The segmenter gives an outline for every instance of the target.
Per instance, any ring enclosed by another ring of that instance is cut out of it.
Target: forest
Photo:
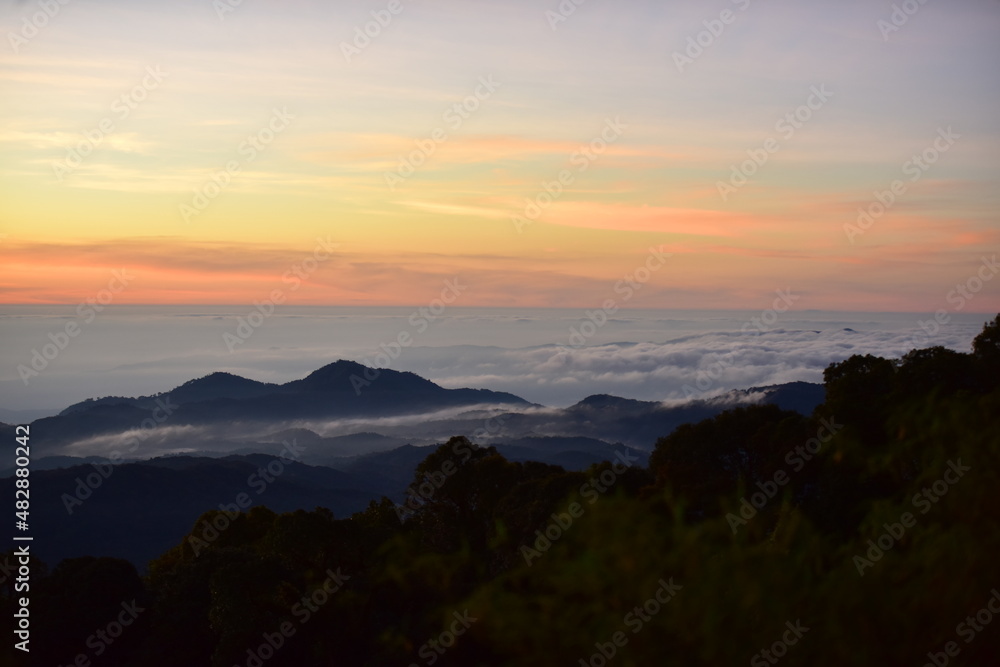
[[[461,435],[441,445],[417,467],[406,505],[383,498],[354,516],[336,517],[327,509],[278,514],[264,507],[207,510],[188,536],[141,571],[125,560],[91,557],[32,564],[32,643],[29,664],[8,640],[0,650],[2,664],[161,667],[477,666],[800,665],[995,665],[1000,647],[1000,502],[992,495],[1000,486],[1000,314],[975,339],[969,354],[938,347],[911,351],[900,359],[855,355],[824,370],[825,402],[808,416],[769,405],[748,405],[678,429],[657,439],[647,468],[623,457],[574,473],[550,464],[513,462]],[[9,571],[0,585],[2,616],[10,625],[17,596]]]

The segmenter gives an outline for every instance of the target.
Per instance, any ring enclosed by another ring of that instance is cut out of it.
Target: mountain
[[[241,493],[248,495],[253,507],[263,505],[279,513],[325,506],[340,518],[364,509],[371,499],[393,492],[382,480],[289,461],[277,465],[275,456],[253,455],[214,459],[182,456],[111,466],[78,465],[56,470],[33,470],[31,525],[34,539],[32,553],[53,565],[62,559],[84,555],[122,557],[142,568],[151,559],[179,542],[205,511],[236,502]],[[5,497],[13,497],[15,477],[0,479],[0,488]]]
[[[436,447],[406,445],[386,451],[335,459],[332,467],[308,465],[272,454],[254,454],[213,458],[190,456],[172,456],[116,465],[63,457],[39,460],[32,473],[32,526],[36,555],[52,565],[65,558],[90,555],[124,558],[143,568],[147,561],[179,542],[205,511],[231,505],[244,493],[253,503],[245,507],[264,506],[279,513],[325,507],[341,518],[366,509],[370,501],[386,496],[402,503],[417,467]],[[538,438],[513,441],[496,448],[510,461],[540,461],[578,471],[600,461],[614,459],[616,450],[630,453],[638,465],[646,465],[648,455],[591,439],[573,438]],[[14,477],[0,478],[0,492],[13,497]],[[302,439],[315,445],[323,438]],[[383,445],[391,439],[377,438]],[[296,446],[303,434],[297,432]]]
[[[825,398],[823,386],[801,382],[735,391],[717,397],[678,403],[637,400],[602,394],[590,396],[564,409],[542,408],[512,394],[481,389],[447,389],[413,373],[371,368],[341,359],[296,380],[281,384],[259,382],[228,373],[217,372],[185,383],[169,391],[149,396],[97,398],[71,405],[59,415],[32,422],[32,438],[36,458],[63,455],[148,459],[163,455],[192,454],[216,457],[224,454],[277,453],[285,440],[299,439],[306,448],[302,461],[312,464],[337,465],[344,458],[393,449],[406,445],[430,445],[461,433],[482,444],[517,447],[516,441],[536,438],[590,438],[606,448],[615,442],[644,452],[679,425],[706,419],[734,406],[766,402],[807,414]],[[565,451],[558,464],[582,468],[597,452],[588,449],[581,456]]]
[[[311,373],[305,378],[287,383],[284,388],[293,392],[346,392],[355,393],[375,386],[379,392],[400,393],[426,391],[434,392],[442,389],[437,385],[413,373],[370,368],[356,362],[341,360],[323,367]]]
[[[372,432],[361,432],[338,436],[323,437],[305,428],[294,428],[273,433],[259,440],[264,443],[270,443],[275,446],[283,442],[295,441],[306,448],[302,458],[310,463],[316,465],[329,465],[331,461],[358,456],[370,453],[395,449],[408,444],[407,440],[403,438],[391,437]]]
[[[574,437],[529,437],[507,440],[491,444],[506,460],[518,462],[535,461],[559,466],[571,471],[581,471],[596,463],[615,459],[618,452],[626,453],[635,465],[644,466],[648,463],[648,452],[613,444],[592,438]],[[435,445],[420,446],[407,445],[391,450],[372,453],[357,457],[330,459],[328,466],[368,479],[376,479],[392,491],[385,494],[397,501],[402,500],[403,493],[413,480],[416,466],[435,450]]]
[[[774,404],[783,409],[795,411],[806,415],[811,414],[814,409],[825,401],[825,389],[823,385],[804,382],[800,381],[762,387],[753,387],[743,391],[747,396],[762,395],[762,402]]]
[[[473,439],[483,444],[501,444],[513,439],[547,437],[568,437],[597,439],[607,444],[619,443],[638,450],[650,451],[658,438],[667,435],[682,424],[695,422],[712,417],[728,409],[755,403],[774,403],[785,409],[795,410],[808,416],[824,399],[825,391],[822,385],[803,382],[733,391],[708,399],[693,400],[680,404],[638,400],[606,395],[592,395],[565,409],[509,411],[497,415],[478,411],[445,419],[435,419],[407,428],[406,433],[413,438],[434,434],[467,434],[471,439],[476,432],[489,431],[486,435]],[[484,423],[493,427],[484,429]]]
[[[509,461],[537,461],[577,471],[624,454],[643,467],[654,443],[681,424],[709,418],[730,408],[751,403],[772,403],[807,414],[824,399],[824,387],[805,383],[758,387],[676,405],[598,394],[563,409],[543,408],[511,394],[480,389],[446,389],[415,374],[368,367],[340,360],[286,384],[263,383],[220,371],[192,380],[164,393],[139,397],[105,397],[74,404],[58,415],[31,423],[34,499],[31,515],[40,555],[49,562],[84,554],[122,557],[140,566],[178,541],[203,512],[234,501],[242,493],[278,512],[327,507],[340,517],[362,510],[383,495],[401,503],[418,464],[451,435],[464,435],[477,444],[494,447]],[[291,446],[298,453],[270,483],[262,484],[262,471]],[[0,479],[0,492],[12,494],[13,477]],[[114,456],[120,465],[101,463]],[[0,434],[14,428],[2,425]]]
[[[734,391],[713,398],[670,403],[637,400],[603,394],[589,396],[564,409],[543,408],[509,393],[478,389],[446,389],[416,374],[369,367],[343,360],[326,365],[303,378],[282,384],[260,382],[218,371],[152,396],[95,398],[72,405],[56,416],[39,419],[31,424],[34,458],[66,456],[142,460],[164,455],[189,454],[216,457],[228,454],[278,453],[286,441],[297,440],[304,446],[303,463],[338,466],[345,458],[412,445],[430,445],[461,434],[480,444],[519,447],[548,438],[575,438],[600,443],[599,448],[565,449],[553,460],[553,452],[542,452],[543,459],[569,467],[585,467],[614,443],[645,452],[680,425],[709,418],[729,408],[752,403],[770,403],[808,415],[824,398],[824,386],[800,382]]]
[[[224,398],[229,399],[240,399],[264,396],[279,390],[280,385],[259,382],[228,373],[222,372],[215,372],[203,377],[187,382],[169,392],[173,402],[181,404]]]
[[[73,443],[104,436],[106,452],[115,451],[116,445],[108,435],[130,433],[142,441],[155,427],[166,426],[177,430],[186,426],[201,426],[202,432],[184,435],[190,443],[174,451],[183,451],[199,447],[217,451],[211,443],[237,440],[232,449],[278,427],[295,427],[303,420],[368,417],[373,418],[426,414],[485,405],[528,407],[531,403],[512,394],[481,389],[447,389],[412,373],[369,368],[357,363],[343,360],[326,365],[301,379],[282,384],[263,383],[227,373],[216,372],[157,395],[137,397],[108,397],[88,400],[70,406],[57,415],[32,422],[33,443],[40,454],[70,454],[59,450]],[[208,433],[214,426],[240,424],[239,429],[221,428],[219,433]],[[99,450],[102,445],[99,441],[93,448]]]
[[[77,414],[102,405],[110,406],[121,405],[143,408],[150,408],[156,405],[156,398],[167,395],[172,403],[179,404],[194,403],[219,399],[239,399],[263,396],[280,390],[281,385],[263,383],[225,372],[215,372],[201,378],[191,380],[163,394],[136,398],[124,397],[108,397],[86,400],[70,406],[61,412],[60,416]]]

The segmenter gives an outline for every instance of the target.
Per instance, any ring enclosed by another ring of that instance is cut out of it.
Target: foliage
[[[67,621],[57,629],[39,616],[50,635],[52,660],[66,660],[121,599],[139,597],[150,609],[109,664],[227,667],[252,664],[256,654],[267,667],[329,665],[700,665],[773,664],[758,654],[788,636],[786,622],[809,629],[792,645],[778,646],[788,665],[919,665],[954,641],[963,665],[991,665],[1000,653],[1000,617],[974,633],[965,620],[985,606],[1000,584],[1000,505],[993,494],[1000,485],[1000,315],[975,340],[971,355],[938,348],[912,351],[899,360],[857,355],[826,369],[827,402],[809,417],[767,406],[750,406],[680,428],[657,441],[647,471],[609,462],[584,472],[506,460],[494,450],[454,437],[420,463],[411,488],[421,489],[419,506],[405,511],[385,497],[355,516],[336,520],[326,509],[278,515],[260,507],[224,522],[215,510],[200,518],[189,537],[198,537],[205,522],[229,523],[216,539],[195,550],[189,538],[153,562],[142,581],[126,563],[104,559],[67,560],[41,579],[36,608],[54,610]],[[295,631],[265,657],[258,649],[286,623]],[[679,587],[669,601],[651,603],[669,584]],[[10,608],[12,594],[5,590],[0,603]]]

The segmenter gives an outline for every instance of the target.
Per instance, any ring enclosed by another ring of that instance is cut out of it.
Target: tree
[[[995,360],[1000,359],[1000,313],[993,320],[984,324],[982,332],[973,340],[973,353],[975,357],[981,360]]]
[[[784,458],[796,445],[801,446],[809,436],[808,419],[797,413],[783,410],[773,405],[761,405],[727,411],[713,418],[694,424],[682,425],[670,435],[659,439],[650,458],[650,467],[661,484],[670,486],[675,494],[684,498],[696,515],[718,510],[720,497],[735,492],[741,482],[748,488],[772,479],[775,472],[784,466]]]
[[[902,359],[895,378],[896,390],[902,397],[921,395],[928,395],[934,392],[954,393],[963,390],[971,390],[975,385],[971,359],[969,355],[960,353],[941,346],[936,346],[931,348],[910,350]]]
[[[985,324],[981,333],[974,339],[972,361],[975,367],[975,377],[977,378],[979,390],[984,392],[993,390],[1000,385],[1000,313],[993,320]]]
[[[877,446],[886,443],[885,423],[889,397],[896,385],[896,364],[892,361],[872,355],[854,355],[842,362],[832,364],[823,372],[826,389],[826,400],[822,413],[845,425],[846,433],[857,439],[865,447]]]
[[[51,665],[72,664],[79,654],[93,655],[100,651],[102,665],[125,665],[143,636],[147,621],[148,595],[134,566],[125,559],[82,557],[64,560],[46,577],[33,586],[32,617],[37,624],[31,645],[32,656],[38,663]]]

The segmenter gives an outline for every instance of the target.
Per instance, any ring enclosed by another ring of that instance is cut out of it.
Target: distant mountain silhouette
[[[212,373],[160,394],[140,397],[106,397],[84,401],[31,425],[34,460],[32,481],[39,494],[32,506],[39,532],[40,555],[52,561],[81,554],[119,556],[142,566],[186,534],[201,513],[248,491],[248,479],[277,455],[289,441],[302,446],[301,458],[253,501],[281,512],[325,506],[342,516],[364,509],[369,501],[385,495],[400,503],[417,467],[440,442],[461,434],[482,445],[493,446],[509,461],[537,461],[579,471],[624,452],[644,466],[653,443],[682,424],[713,417],[724,410],[749,403],[769,402],[807,414],[824,399],[824,386],[803,383],[758,387],[680,404],[637,400],[602,394],[590,396],[565,409],[542,409],[515,395],[481,389],[446,389],[413,373],[368,368],[352,361],[337,361],[287,384],[262,383],[225,372]],[[92,464],[113,451],[133,461],[113,467],[114,472],[70,517],[64,502],[95,469]],[[0,492],[12,485],[11,470],[0,471]],[[333,423],[342,434],[323,435]],[[183,452],[188,454],[152,458],[166,452]],[[12,433],[13,427],[2,425],[0,433]]]
[[[640,409],[645,409],[656,404],[656,402],[630,399],[604,394],[595,394],[587,397],[572,406],[570,410],[581,411],[631,410]]]
[[[668,434],[681,424],[695,422],[712,417],[727,409],[750,403],[772,403],[808,416],[824,399],[825,391],[822,385],[798,382],[789,384],[732,391],[714,398],[694,400],[679,405],[655,401],[645,401],[600,394],[590,396],[563,410],[541,412],[509,413],[496,418],[503,422],[505,435],[518,438],[544,436],[582,437],[595,439],[608,443],[620,443],[639,450],[648,450],[661,434]]]
[[[254,398],[278,391],[281,386],[270,383],[263,383],[225,372],[215,372],[201,378],[189,381],[169,392],[172,400],[177,403],[188,403],[222,398],[231,399]]]
[[[376,375],[375,370],[356,362],[341,360],[318,369],[302,379],[290,382],[282,386],[283,390],[295,392],[342,392],[357,393],[356,387],[366,391],[374,389],[380,392],[397,392],[438,391],[443,388],[411,372],[403,372],[384,369],[378,370]]]
[[[813,410],[825,401],[825,389],[823,385],[804,382],[792,382],[784,384],[750,388],[742,391],[745,395],[763,394],[763,402],[774,404],[785,410],[792,410],[805,415],[811,414]]]
[[[341,360],[329,364],[300,379],[281,384],[264,383],[223,372],[216,372],[187,382],[171,390],[154,395],[135,398],[109,397],[87,400],[73,405],[60,412],[61,417],[100,407],[124,405],[149,409],[156,404],[156,399],[169,397],[171,403],[182,405],[198,403],[211,403],[215,405],[226,405],[231,402],[267,398],[281,402],[281,397],[316,398],[319,394],[328,399],[334,394],[338,403],[327,402],[323,407],[338,413],[344,407],[363,407],[371,404],[372,400],[390,395],[397,400],[400,394],[409,394],[408,399],[417,400],[431,395],[435,402],[447,406],[485,402],[528,404],[525,400],[512,394],[481,389],[446,389],[411,372],[369,368],[357,362]]]
[[[171,456],[114,466],[67,457],[42,458],[33,466],[32,484],[38,495],[32,507],[36,554],[53,564],[64,558],[86,555],[114,556],[131,561],[142,569],[148,560],[177,543],[190,530],[201,513],[233,502],[241,492],[253,499],[253,506],[264,505],[277,512],[314,509],[319,506],[328,508],[339,518],[364,510],[370,501],[385,496],[402,503],[408,486],[412,483],[415,469],[436,447],[404,445],[388,451],[329,459],[329,467],[284,461],[280,472],[269,484],[259,471],[275,461],[274,454],[253,454],[212,458],[193,456]],[[496,448],[511,461],[538,461],[580,471],[595,463],[614,458],[615,451],[623,448],[587,438],[539,438],[514,441]],[[294,442],[307,448],[315,447],[325,439],[300,429]],[[0,478],[0,490],[12,497],[14,477]],[[628,450],[641,466],[649,460],[645,453]],[[80,484],[87,478],[101,482],[94,489]],[[393,441],[374,434],[361,434],[384,443]]]
[[[215,372],[201,378],[191,380],[166,393],[172,402],[178,404],[193,403],[218,399],[242,399],[263,396],[280,390],[280,385],[263,383],[225,372]],[[70,406],[61,412],[60,416],[75,414],[100,406],[125,405],[142,408],[149,408],[156,405],[156,398],[162,395],[136,398],[118,397],[109,397],[87,400]]]
[[[327,365],[300,379],[281,384],[263,383],[220,371],[185,383],[169,391],[149,396],[93,398],[68,407],[57,416],[35,420],[32,430],[36,455],[110,456],[113,451],[128,459],[146,459],[166,453],[203,453],[215,456],[227,453],[277,452],[282,440],[297,437],[310,444],[305,462],[326,465],[340,458],[393,449],[405,444],[427,445],[460,433],[489,444],[511,444],[521,438],[586,438],[647,451],[657,439],[682,424],[711,417],[725,409],[750,402],[769,402],[807,415],[824,399],[823,385],[800,382],[730,392],[717,397],[679,404],[637,400],[602,394],[590,396],[565,409],[532,410],[533,404],[512,394],[481,389],[447,389],[413,373],[369,368],[355,362],[341,360]],[[581,463],[595,452],[563,459],[561,464]],[[330,432],[323,424],[337,424],[332,436],[321,436],[317,431]],[[357,425],[354,431],[346,430],[342,424]]]
[[[534,461],[560,466],[568,470],[583,470],[596,463],[615,459],[616,451],[626,452],[635,459],[637,465],[645,466],[648,461],[648,453],[619,445],[613,445],[597,439],[581,437],[528,437],[506,440],[492,444],[500,454],[511,461]],[[395,499],[401,499],[401,494],[412,481],[416,466],[434,450],[434,445],[420,446],[406,445],[392,450],[378,452],[356,457],[331,459],[327,465],[352,474],[386,483],[392,490],[385,494]]]
[[[69,406],[58,415],[37,420],[33,442],[42,453],[53,453],[59,445],[102,434],[117,433],[139,428],[143,421],[164,413],[165,405],[171,412],[167,421],[172,426],[217,424],[225,422],[253,423],[257,422],[280,423],[298,420],[346,417],[382,417],[430,413],[442,410],[483,405],[530,406],[529,402],[513,394],[482,389],[447,389],[412,373],[383,369],[371,369],[355,362],[341,360],[324,366],[302,379],[282,384],[261,383],[228,373],[216,372],[159,394],[134,398],[110,397],[91,399]]]
[[[326,507],[342,518],[365,508],[370,500],[393,491],[381,481],[324,467],[315,467],[293,462],[284,463],[282,472],[264,486],[260,475],[250,482],[252,476],[275,460],[274,456],[252,455],[213,459],[183,456],[162,458],[110,467],[111,472],[96,488],[78,491],[81,481],[98,474],[92,465],[80,465],[57,470],[32,471],[32,505],[33,553],[52,564],[64,558],[86,555],[121,557],[145,568],[146,562],[180,541],[205,511],[233,502],[243,492],[253,500],[251,507],[263,505],[280,512]],[[14,477],[0,480],[4,494],[13,497]],[[65,497],[84,496],[88,490],[92,493],[79,504],[71,501],[72,515],[67,510]]]

